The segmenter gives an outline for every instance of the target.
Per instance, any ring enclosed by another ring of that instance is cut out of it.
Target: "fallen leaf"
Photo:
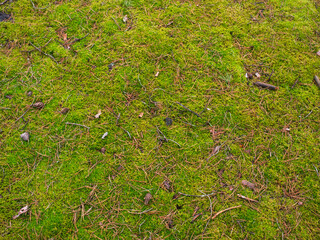
[[[13,95],[7,95],[4,97],[10,100],[13,98]]]
[[[162,188],[163,188],[168,191],[169,191],[173,190],[171,189],[171,185],[169,181],[167,180],[165,180],[162,184]]]
[[[317,53],[318,56],[320,56],[320,49]]]
[[[155,77],[158,77],[159,76],[159,72],[158,71],[155,75]]]
[[[258,79],[259,78],[262,76],[257,72],[256,71],[255,75]]]
[[[96,119],[100,117],[101,113],[102,113],[100,109],[99,110],[98,112],[95,116]]]
[[[144,114],[142,111],[139,115],[140,118],[142,118]]]
[[[32,97],[33,92],[32,91],[28,91],[26,95],[30,97],[31,95]]]

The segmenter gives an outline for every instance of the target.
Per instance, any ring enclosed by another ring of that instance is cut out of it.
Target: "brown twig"
[[[53,56],[44,52],[38,47],[37,47],[33,44],[30,42],[31,45],[42,54],[52,59],[55,63],[59,65],[59,64]]]
[[[242,207],[242,205],[238,205],[238,206],[231,207],[220,211],[215,214],[211,219],[213,220],[214,219],[219,215],[227,211],[238,208]]]
[[[247,197],[240,194],[237,194],[238,197],[246,200],[252,202],[258,202],[258,201]]]
[[[277,90],[280,88],[273,85],[261,82],[256,82],[254,83],[253,84],[260,87],[265,88],[272,90]]]
[[[0,5],[2,5],[6,4],[9,0],[5,0],[4,2],[0,3]]]
[[[121,28],[115,19],[115,18],[112,17],[112,18],[117,26],[118,26],[119,30],[121,30]]]

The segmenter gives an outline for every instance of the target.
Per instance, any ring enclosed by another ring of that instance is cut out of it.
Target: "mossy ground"
[[[0,73],[1,166],[0,211],[1,239],[202,239],[318,239],[320,235],[319,210],[320,128],[319,88],[312,81],[314,75],[320,75],[320,57],[315,53],[320,49],[319,12],[319,1],[303,0],[194,0],[121,0],[76,0],[72,1],[18,0],[1,5],[1,11],[12,14],[10,21],[0,23]],[[263,90],[251,84],[258,79],[245,79],[246,72],[260,72],[261,80],[280,87],[278,91]],[[35,100],[45,102],[43,110],[31,109],[21,119],[17,120]],[[238,205],[243,207],[224,212],[208,223],[209,217],[221,210]],[[207,197],[172,197],[178,192],[193,195],[217,193]],[[29,212],[13,220],[13,216],[25,205],[31,206]],[[241,185],[243,179],[257,184],[256,192]],[[143,198],[148,191],[154,196],[149,205],[145,207]],[[29,142],[23,142],[19,135],[27,130],[31,136]],[[172,189],[168,191],[162,187],[164,180],[171,182]],[[259,201],[258,203],[242,200],[237,193]],[[202,215],[192,222],[195,207]],[[217,154],[209,158],[215,146],[222,146]],[[173,119],[173,125],[167,126],[164,120],[167,116]],[[177,101],[197,113],[199,117],[180,106]],[[59,112],[66,107],[72,110],[64,116]],[[102,113],[99,119],[93,118],[100,108]],[[67,124],[66,122],[81,124],[91,128]],[[32,46],[41,47],[42,54]],[[31,98],[25,94],[29,91],[33,91]],[[104,139],[100,138],[106,132],[110,134]],[[128,19],[125,24],[122,19],[126,14]],[[74,39],[84,38],[69,45]],[[104,146],[105,154],[99,152]],[[171,141],[164,141],[164,135]],[[111,62],[115,66],[109,70]]]

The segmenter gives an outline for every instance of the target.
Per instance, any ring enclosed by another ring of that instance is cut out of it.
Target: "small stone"
[[[28,91],[26,95],[30,97],[31,95],[32,97],[33,93],[32,91]]]
[[[42,102],[37,102],[33,104],[32,103],[31,107],[39,109],[42,109],[44,107],[44,103]]]
[[[64,115],[68,113],[70,110],[69,108],[64,108],[59,112]]]
[[[145,196],[144,200],[144,204],[147,205],[148,205],[151,199],[152,199],[152,195],[149,193],[148,192]]]
[[[165,120],[167,126],[171,126],[173,122],[174,121],[170,118],[168,116]]]
[[[29,141],[30,135],[28,132],[26,132],[20,135],[21,139],[25,141]]]

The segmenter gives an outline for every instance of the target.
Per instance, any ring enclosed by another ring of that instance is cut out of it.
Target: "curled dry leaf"
[[[100,108],[98,112],[95,116],[96,119],[99,118],[102,112],[101,113],[101,109]]]
[[[28,132],[26,132],[20,135],[20,136],[23,141],[29,141],[30,135]]]
[[[25,213],[29,210],[29,206],[28,205],[24,207],[20,209],[20,210],[17,215],[13,216],[13,219],[15,219],[19,217],[20,215]]]
[[[144,200],[144,204],[147,205],[148,205],[151,199],[152,199],[152,195],[149,193],[148,192],[145,196]]]
[[[33,104],[32,103],[31,107],[39,109],[42,109],[44,107],[44,103],[42,102],[37,102]]]
[[[255,190],[255,184],[250,182],[246,180],[242,180],[242,182],[241,182],[243,186],[247,187],[253,190]]]
[[[142,111],[139,115],[140,118],[142,118],[144,114]]]

